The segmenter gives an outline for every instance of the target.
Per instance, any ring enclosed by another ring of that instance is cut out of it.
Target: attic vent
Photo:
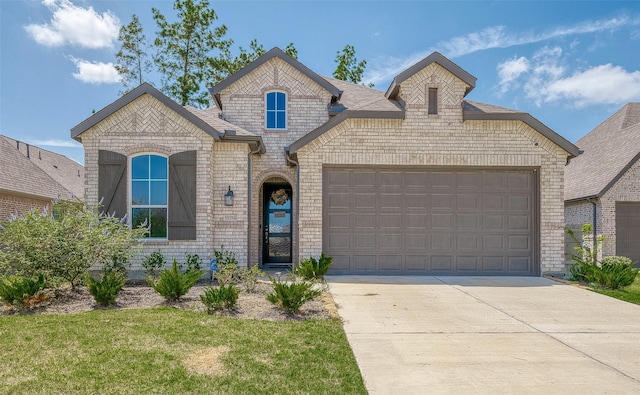
[[[428,114],[436,114],[438,113],[437,108],[437,88],[429,88],[428,91]]]
[[[78,168],[77,172],[77,176],[80,177],[80,172]]]
[[[57,165],[53,165],[53,167],[57,169],[59,167]]]
[[[40,159],[42,159],[41,156],[41,151],[39,151],[38,154],[38,159],[42,160]]]
[[[224,133],[225,135],[230,136],[235,136],[236,134],[236,130],[225,130]]]

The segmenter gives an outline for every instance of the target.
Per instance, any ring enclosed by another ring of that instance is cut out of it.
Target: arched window
[[[286,114],[287,100],[286,93],[282,92],[270,92],[266,94],[266,98],[265,125],[266,129],[286,129]]]
[[[146,237],[165,239],[167,238],[168,200],[168,160],[166,157],[152,154],[145,154],[131,158],[131,210],[132,226],[136,227],[146,222],[151,230]]]

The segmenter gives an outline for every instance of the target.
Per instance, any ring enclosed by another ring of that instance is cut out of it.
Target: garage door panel
[[[507,275],[535,275],[540,271],[535,262],[537,252],[535,239],[537,192],[537,178],[533,170],[435,169],[349,169],[328,167],[324,169],[323,249],[329,256],[341,256],[341,264],[331,271],[360,274]],[[339,183],[340,188],[328,184],[334,180]],[[348,177],[349,185],[342,185]]]
[[[335,273],[340,274],[346,274],[350,272],[351,268],[350,264],[351,256],[349,255],[333,255],[334,261],[330,269]]]
[[[621,256],[625,256],[634,261],[640,262],[640,202],[616,202],[615,210],[616,230],[616,255]]]

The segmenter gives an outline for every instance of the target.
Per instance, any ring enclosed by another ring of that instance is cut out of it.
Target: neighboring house
[[[84,170],[82,165],[62,155],[0,135],[0,220],[9,219],[11,215],[27,211],[33,208],[46,206],[51,204],[52,200],[63,199],[82,198],[84,194]]]
[[[563,270],[563,177],[566,160],[579,154],[575,146],[526,113],[464,100],[477,79],[437,52],[396,76],[386,92],[318,75],[276,47],[210,90],[218,109],[197,110],[180,106],[151,86],[145,83],[71,129],[71,136],[85,145],[86,197],[89,202],[103,199],[109,210],[128,216],[133,223],[151,222],[151,238],[145,243],[143,255],[159,249],[169,258],[183,259],[185,252],[196,253],[207,260],[220,245],[236,254],[241,265],[292,265],[301,257],[318,256],[322,251],[335,258],[332,274],[536,275]],[[233,192],[233,205],[224,204],[229,192]]]
[[[583,153],[578,157],[571,160],[565,171],[565,221],[567,226],[575,230],[580,238],[582,224],[592,224],[592,233],[605,237],[601,251],[602,256],[618,255],[627,257],[640,262],[640,103],[629,103],[582,138],[576,144]],[[572,253],[571,244],[567,242],[567,254]]]

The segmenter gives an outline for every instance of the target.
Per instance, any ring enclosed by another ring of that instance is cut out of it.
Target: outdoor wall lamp
[[[230,186],[229,185],[228,191],[224,196],[224,202],[225,206],[233,206],[234,204],[234,193],[230,188]]]

